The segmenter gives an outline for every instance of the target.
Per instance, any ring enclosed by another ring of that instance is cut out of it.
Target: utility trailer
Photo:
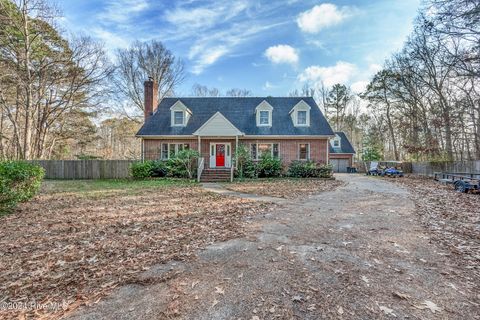
[[[445,172],[434,172],[434,179],[442,183],[448,184],[452,184],[457,192],[467,193],[470,191],[480,191],[480,173],[465,173],[459,172],[455,173]]]

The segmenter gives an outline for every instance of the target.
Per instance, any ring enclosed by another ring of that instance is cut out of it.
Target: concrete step
[[[200,182],[228,182],[231,180],[228,178],[221,178],[223,179],[218,178],[212,179],[206,178],[202,178],[201,177]]]

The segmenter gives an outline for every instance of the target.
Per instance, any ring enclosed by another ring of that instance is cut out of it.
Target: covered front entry
[[[210,145],[210,168],[231,168],[231,160],[232,154],[231,143],[219,142],[211,142]]]

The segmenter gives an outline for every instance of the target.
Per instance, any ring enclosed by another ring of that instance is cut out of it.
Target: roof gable
[[[192,135],[209,136],[232,136],[243,135],[243,133],[237,128],[227,119],[219,112],[217,112],[208,120],[197,130]]]
[[[349,140],[344,132],[335,132],[335,139],[339,138],[340,142],[340,146],[338,147],[333,147],[332,143],[330,141],[329,146],[329,152],[335,154],[354,154],[356,153],[354,149]]]

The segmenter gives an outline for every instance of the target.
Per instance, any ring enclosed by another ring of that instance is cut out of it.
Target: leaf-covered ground
[[[455,256],[460,259],[464,260],[464,267],[476,275],[476,279],[480,281],[480,194],[468,194],[456,192],[452,185],[445,185],[428,178],[411,176],[401,179],[392,179],[397,183],[408,188],[415,203],[417,208],[417,213],[422,223],[432,234],[435,240],[439,242],[444,246]]]
[[[197,259],[165,269],[150,268],[148,278],[162,281],[140,286],[124,286],[97,304],[79,309],[69,320],[114,318],[149,319],[194,319],[199,320],[222,319],[312,319],[477,319],[480,312],[478,278],[475,274],[475,263],[467,263],[437,240],[430,230],[421,225],[413,196],[427,197],[423,194],[415,195],[391,181],[408,184],[410,180],[386,179],[346,174],[337,176],[345,185],[332,191],[297,199],[286,199],[270,214],[255,216],[245,228],[245,236],[213,245],[199,251]],[[165,271],[175,274],[165,279]]]
[[[241,222],[244,217],[264,212],[273,206],[236,198],[224,197],[203,191],[198,185],[166,180],[153,180],[148,182],[125,181],[79,181],[71,182],[51,181],[44,184],[42,193],[30,202],[22,205],[11,215],[0,217],[0,318],[35,317],[45,316],[58,317],[84,303],[96,301],[120,284],[139,282],[137,275],[153,264],[174,260],[185,260],[191,258],[196,250],[212,243],[238,237],[243,231]]]
[[[332,191],[343,184],[342,182],[330,179],[262,179],[239,181],[224,185],[227,189],[238,192],[256,194],[260,195],[293,199],[319,193],[325,191]]]

